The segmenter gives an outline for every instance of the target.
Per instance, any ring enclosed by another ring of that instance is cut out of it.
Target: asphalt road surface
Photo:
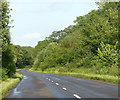
[[[18,83],[17,87],[12,90],[6,98],[74,98],[78,99],[87,98],[118,98],[118,86],[116,85],[111,85],[99,82],[88,80],[77,78],[60,75],[48,74],[39,73],[31,72],[26,69],[27,70],[22,70],[18,72],[22,74],[23,74],[23,78],[19,84]]]

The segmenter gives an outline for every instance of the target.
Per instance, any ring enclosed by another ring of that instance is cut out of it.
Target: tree
[[[117,48],[118,40],[115,45],[105,44],[102,42],[100,44],[100,48],[98,48],[98,55],[99,59],[101,59],[104,64],[108,66],[112,66],[114,64],[118,61],[118,49]]]
[[[16,69],[15,64],[13,58],[14,60],[14,57],[12,53],[12,50],[10,42],[10,27],[11,29],[10,23],[13,21],[11,20],[10,19],[11,16],[9,14],[11,10],[9,7],[9,3],[7,1],[3,0],[1,1],[0,2],[0,6],[1,4],[0,11],[1,9],[0,13],[1,17],[0,15],[1,19],[0,26],[1,27],[0,30],[2,41],[2,63],[3,71],[5,68],[6,72],[7,73],[2,73],[8,76],[9,77],[11,77],[16,71]],[[5,72],[4,70],[3,72]]]
[[[98,3],[99,7],[97,10],[93,10],[87,14],[86,15],[77,17],[75,21],[74,20],[75,25],[71,25],[66,28],[63,30],[57,31],[53,31],[52,35],[51,35],[45,39],[50,42],[48,42],[48,43],[44,41],[40,41],[36,47],[35,48],[36,53],[35,60],[33,66],[36,70],[38,70],[42,69],[42,71],[49,69],[55,68],[58,69],[61,67],[68,70],[74,68],[78,68],[83,67],[84,69],[91,68],[96,68],[93,70],[98,70],[105,66],[106,69],[113,68],[117,69],[117,65],[118,61],[117,57],[118,55],[118,50],[119,48],[117,43],[118,39],[118,10],[119,6],[118,3],[114,2],[105,2],[99,4]],[[114,65],[115,63],[115,67],[109,67]]]
[[[22,47],[18,45],[13,45],[14,53],[13,51],[14,56],[14,60],[17,68],[20,68],[31,67],[33,63],[33,54],[32,51],[33,53],[33,48],[31,47],[24,47],[26,46]]]

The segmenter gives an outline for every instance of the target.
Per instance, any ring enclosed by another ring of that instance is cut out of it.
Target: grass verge
[[[83,73],[85,72],[81,73],[69,72],[65,72],[51,71],[36,71],[32,69],[28,70],[31,71],[41,73],[48,73],[52,74],[63,75],[75,77],[79,78],[88,79],[95,80],[103,82],[115,84],[120,84],[120,83],[118,83],[119,81],[118,76],[104,75],[89,73]]]
[[[22,79],[22,75],[17,73],[11,78],[9,78],[6,80],[1,82],[0,85],[1,89],[0,93],[1,95],[0,96],[0,100],[5,97],[5,96],[8,92],[10,90],[17,85],[20,80]]]
[[[18,71],[23,70],[28,68],[20,68],[15,70]]]

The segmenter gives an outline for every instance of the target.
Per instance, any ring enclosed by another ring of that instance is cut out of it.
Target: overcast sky
[[[54,0],[9,0],[10,2],[10,8],[14,9],[13,10],[11,13],[11,19],[13,19],[15,21],[11,24],[15,26],[13,27],[15,28],[11,29],[11,33],[12,43],[16,45],[27,46],[31,46],[33,47],[37,45],[38,41],[41,41],[45,39],[45,37],[47,37],[54,31],[58,31],[65,28],[66,27],[73,24],[73,22],[76,18],[76,17],[84,15],[94,9],[97,9],[97,5],[96,5],[94,0]]]

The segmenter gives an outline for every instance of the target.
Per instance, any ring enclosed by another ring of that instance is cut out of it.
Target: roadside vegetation
[[[2,80],[3,88],[3,94],[1,95],[5,95],[9,89],[13,87],[18,83],[20,78],[13,78],[14,75],[16,75],[16,69],[19,70],[27,68],[31,70],[32,71],[46,73],[59,74],[72,76],[90,79],[100,80],[113,83],[118,83],[118,78],[119,74],[118,70],[120,45],[120,42],[118,42],[120,38],[118,35],[118,30],[120,26],[118,19],[118,11],[120,7],[118,6],[120,6],[119,2],[96,2],[97,6],[98,4],[98,8],[99,9],[90,11],[89,13],[83,16],[78,16],[74,21],[75,25],[70,25],[64,29],[62,30],[57,31],[53,31],[51,35],[47,37],[43,41],[39,41],[35,48],[28,46],[29,47],[24,46],[14,45],[11,43],[10,30],[12,28],[11,24],[12,22],[10,13],[11,9],[9,8],[9,4],[10,3],[5,0],[1,0],[0,3],[0,16],[3,16],[0,20],[0,71],[2,68],[2,77],[0,72],[1,79],[0,77],[0,83]],[[4,89],[5,86],[9,86],[5,88]],[[17,33],[12,33],[15,34]]]
[[[10,13],[11,9],[9,7],[9,2],[6,1],[8,0],[0,0],[0,99],[5,96],[7,92],[11,89],[16,86],[22,77],[22,76],[17,73],[16,72],[16,68],[23,68],[27,66],[27,68],[31,66],[32,62],[31,54],[29,49],[33,49],[30,47],[26,47],[16,46],[11,43],[10,27],[11,28],[12,28],[11,23],[14,21],[10,19],[12,18],[11,17]]]
[[[11,36],[10,29],[14,27],[10,24],[14,21],[12,20],[11,19],[10,11],[13,9],[9,8],[9,2],[6,1],[8,0],[1,0],[0,3],[0,17],[1,15],[0,24],[0,51],[1,49],[0,54],[0,69],[2,69],[2,78],[0,78],[0,80],[4,81],[8,79],[9,78],[14,77],[12,76],[16,73],[16,69],[23,68],[31,68],[31,67],[33,64],[32,49],[34,48],[27,46],[29,47],[24,47],[17,45],[13,45],[11,42]],[[2,54],[2,59],[1,57]]]
[[[77,17],[74,21],[75,25],[70,25],[63,30],[58,31],[54,31],[51,35],[44,40],[43,41],[39,41],[37,45],[34,50],[33,56],[34,58],[33,68],[30,70],[35,71],[50,73],[61,74],[80,77],[91,79],[100,80],[109,82],[114,83],[118,83],[118,75],[119,77],[118,68],[118,57],[120,48],[118,41],[119,41],[118,30],[119,25],[118,20],[118,16],[119,2],[96,2],[97,6],[98,4],[98,8],[97,10],[93,10],[87,14],[86,15]]]
[[[63,75],[75,77],[84,79],[88,79],[100,81],[103,82],[101,81],[108,83],[118,84],[118,76],[109,75],[105,74],[97,74],[92,72],[92,69],[86,69],[80,68],[82,69],[73,69],[75,70],[71,72],[69,71],[65,72],[67,71],[64,72],[63,70],[62,72],[58,70],[52,69],[54,70],[39,71],[41,70],[38,71],[37,69],[36,71],[31,69],[28,71],[31,71],[39,73],[48,73],[52,74]]]
[[[17,73],[15,75],[10,78],[6,79],[6,80],[1,82],[1,84],[0,84],[2,89],[1,89],[0,93],[1,91],[0,95],[1,93],[0,97],[0,100],[5,97],[5,96],[8,92],[10,90],[16,86],[20,81],[22,79],[22,75]]]

